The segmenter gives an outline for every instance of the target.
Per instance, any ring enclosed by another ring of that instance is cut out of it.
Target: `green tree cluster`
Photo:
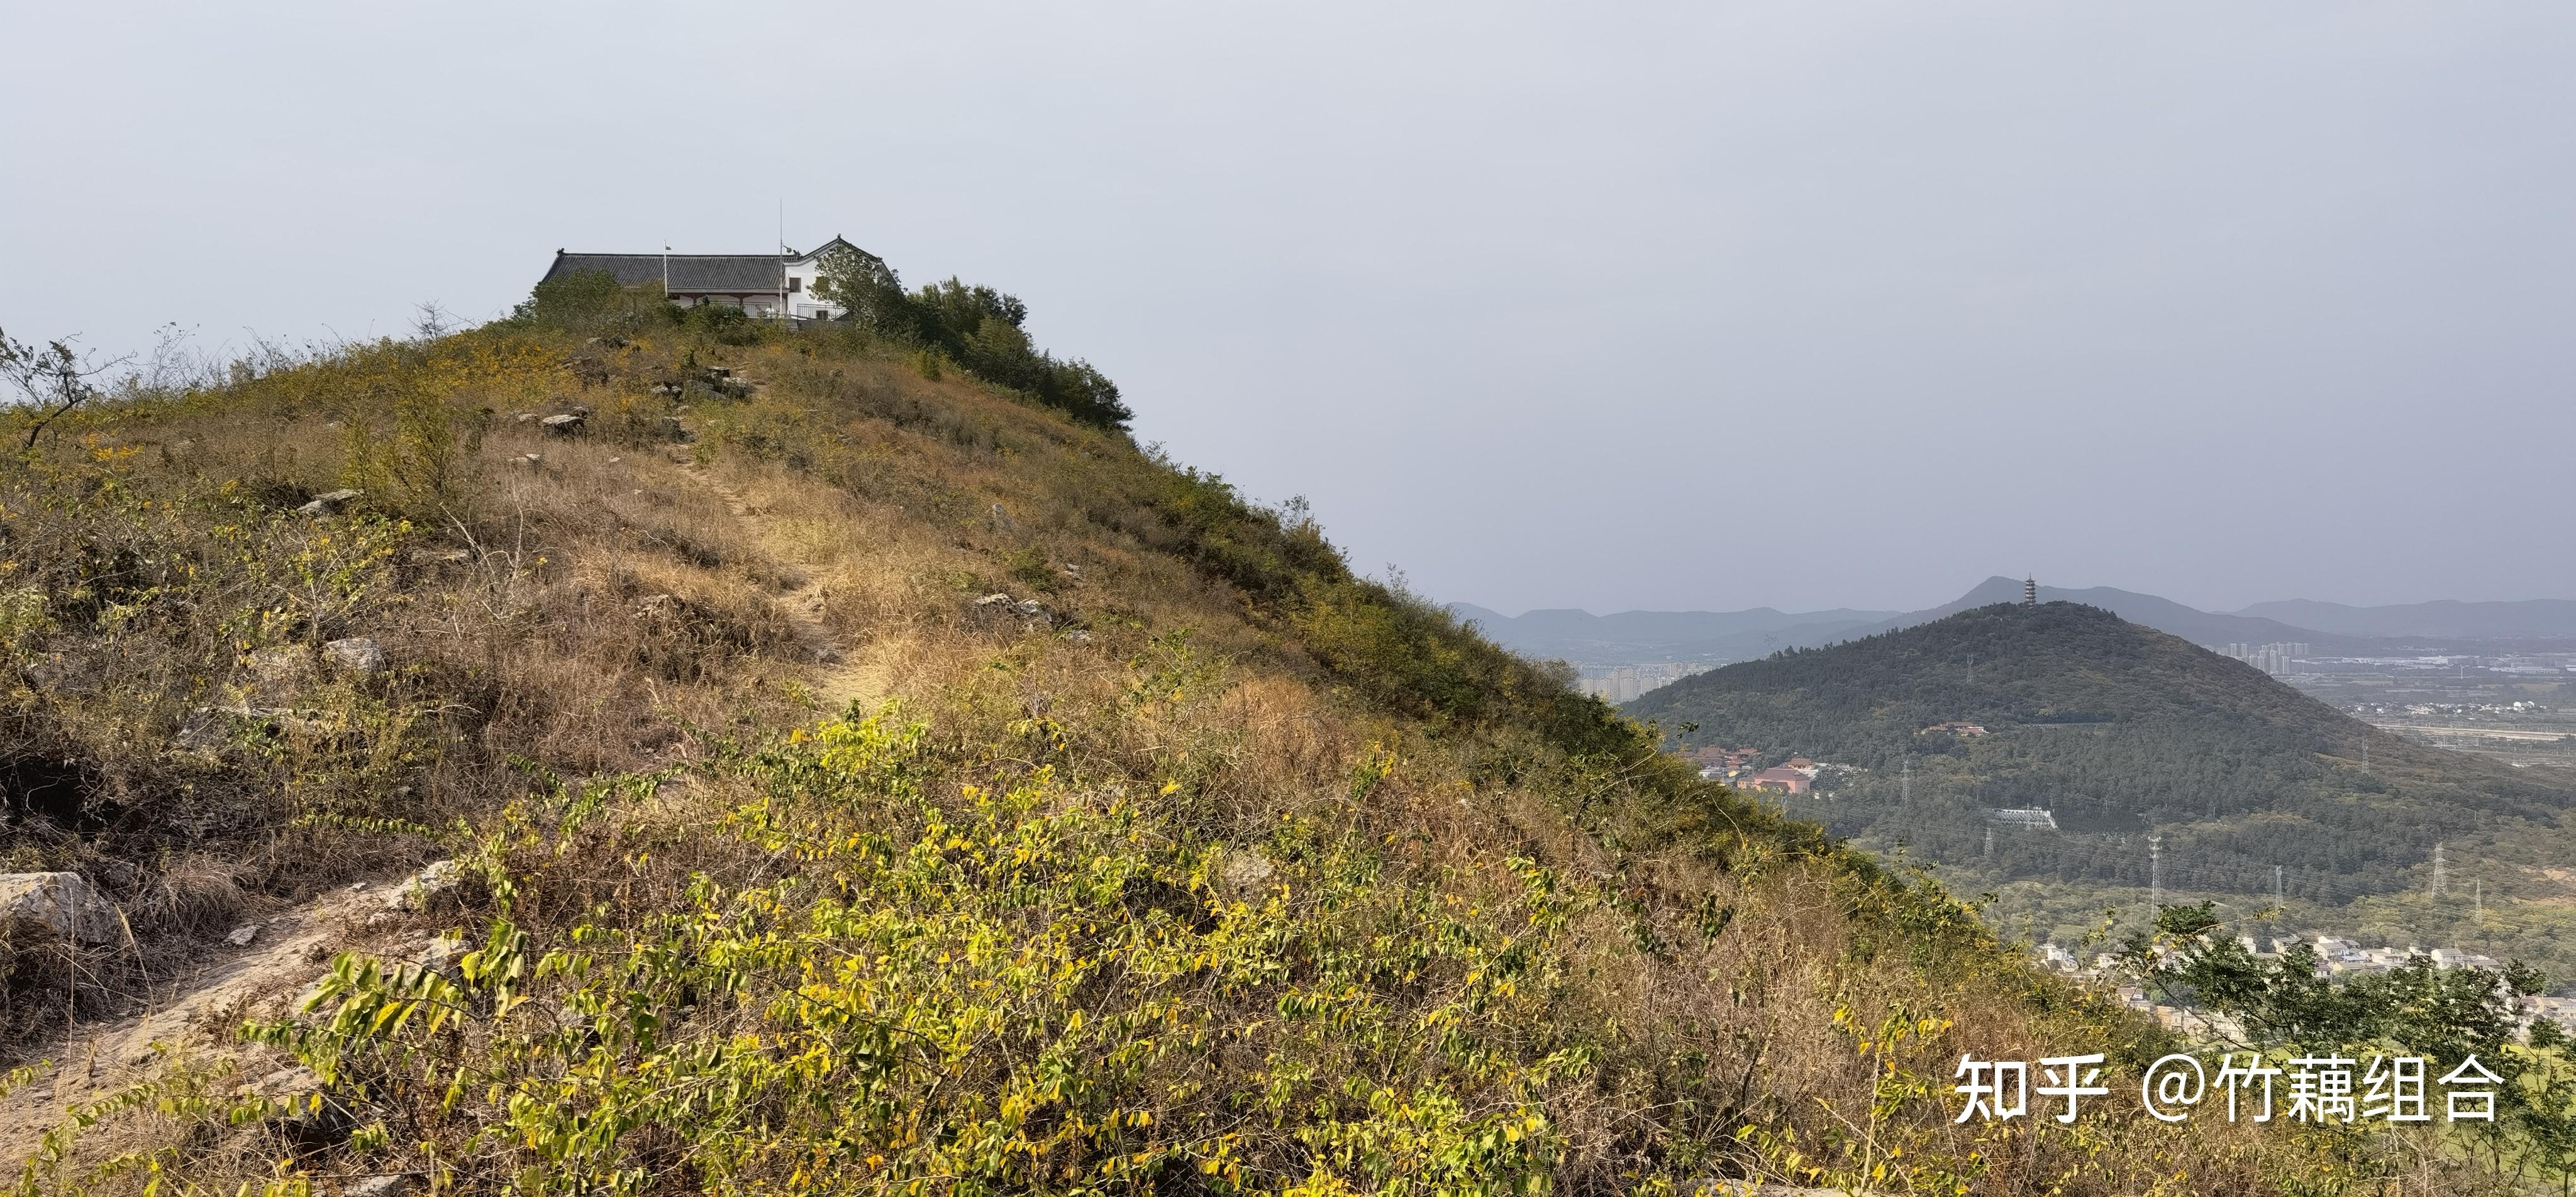
[[[2503,969],[2442,968],[2420,954],[2398,968],[2339,981],[2322,973],[2313,950],[2301,943],[2276,956],[2257,956],[2228,931],[2212,903],[2161,906],[2153,929],[2132,935],[2117,958],[2157,1000],[2217,1014],[2221,1046],[2258,1052],[2276,1062],[2300,1056],[2339,1055],[2363,1063],[2382,1056],[2422,1055],[2432,1061],[2430,1075],[2442,1075],[2472,1057],[2499,1078],[2494,1121],[2450,1124],[2464,1136],[2459,1147],[2480,1154],[2499,1172],[2552,1181],[2562,1194],[2576,1190],[2576,1049],[2562,1028],[2546,1018],[2533,1021],[2527,1038],[2517,1030],[2515,998],[2545,990],[2547,976],[2516,961]]]
[[[965,284],[954,278],[907,293],[897,273],[881,257],[852,247],[834,246],[822,260],[815,294],[846,309],[852,323],[936,352],[985,382],[1018,391],[1083,423],[1102,428],[1123,429],[1132,416],[1114,383],[1085,360],[1059,359],[1035,346],[1024,327],[1029,310],[1022,300],[986,286]]]

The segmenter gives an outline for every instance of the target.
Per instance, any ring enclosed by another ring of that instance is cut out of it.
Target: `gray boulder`
[[[1267,891],[1276,872],[1276,866],[1259,851],[1247,848],[1229,848],[1222,854],[1217,873],[1222,891],[1232,898],[1245,899],[1258,897]]]
[[[343,671],[360,674],[371,674],[383,668],[386,662],[386,652],[375,639],[367,637],[352,637],[327,642],[322,649],[323,658],[331,665]]]
[[[341,510],[350,502],[360,497],[363,492],[355,489],[341,489],[319,495],[298,509],[299,513],[311,516],[321,516],[335,514]]]
[[[408,1197],[425,1189],[426,1183],[422,1178],[411,1174],[382,1174],[354,1181],[341,1190],[345,1197]]]
[[[44,925],[57,934],[80,944],[103,944],[123,938],[123,921],[114,906],[98,893],[82,875],[72,872],[0,874],[0,921],[24,921]]]
[[[456,889],[464,879],[464,867],[452,858],[433,862],[392,890],[385,901],[391,910],[412,911],[427,910],[437,898]]]

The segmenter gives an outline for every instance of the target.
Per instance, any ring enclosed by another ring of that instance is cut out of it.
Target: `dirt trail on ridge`
[[[848,651],[823,617],[830,601],[829,587],[799,580],[780,605],[808,662],[813,666],[806,681],[822,711],[837,712],[853,700],[872,700],[885,694],[884,670]],[[799,554],[770,511],[702,465],[690,464],[682,473],[719,497],[759,550],[774,561],[801,565]]]
[[[142,1013],[74,1026],[41,1053],[49,1062],[32,1081],[0,1098],[0,1159],[23,1160],[34,1151],[43,1132],[59,1124],[69,1108],[99,1100],[162,1071],[162,1054],[203,1064],[229,1058],[232,1075],[218,1079],[216,1093],[230,1093],[246,1078],[262,1078],[292,1064],[272,1049],[240,1042],[233,1034],[245,1019],[283,1014],[296,996],[327,973],[332,952],[358,949],[388,954],[427,947],[426,920],[392,913],[385,902],[393,886],[376,882],[341,889],[254,923],[258,930],[249,946],[215,943],[182,973],[163,980],[153,1003]]]
[[[293,1062],[272,1049],[240,1042],[235,1033],[244,1019],[278,1016],[327,971],[334,952],[357,950],[408,960],[430,945],[436,920],[391,912],[384,901],[399,877],[336,890],[257,922],[259,929],[248,947],[215,943],[179,974],[158,980],[154,1002],[141,1013],[75,1025],[36,1054],[49,1063],[28,1083],[0,1097],[0,1160],[26,1160],[72,1107],[100,1100],[130,1085],[151,1079],[166,1067],[162,1057],[223,1066],[217,1093],[276,1086]],[[886,690],[884,666],[852,657],[825,620],[830,589],[810,583],[792,584],[780,607],[809,666],[805,682],[822,711],[835,712],[854,699],[874,700]],[[801,557],[770,511],[702,466],[690,464],[681,473],[719,497],[759,550],[773,560],[793,564]]]

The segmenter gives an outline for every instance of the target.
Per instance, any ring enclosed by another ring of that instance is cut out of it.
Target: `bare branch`
[[[54,420],[102,394],[92,380],[133,361],[131,354],[100,362],[70,348],[75,338],[57,339],[41,350],[11,339],[0,329],[0,379],[7,379],[35,412],[22,451],[31,451],[39,436]]]

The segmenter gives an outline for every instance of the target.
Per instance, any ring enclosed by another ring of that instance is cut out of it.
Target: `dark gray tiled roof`
[[[767,294],[776,292],[781,286],[781,259],[776,255],[673,255],[668,258],[670,292],[677,294],[704,293]],[[577,271],[608,271],[622,286],[657,285],[663,281],[664,259],[663,255],[559,253],[542,281],[549,281]]]
[[[597,254],[560,252],[542,281],[550,281],[575,271],[607,271],[624,287],[662,283],[667,259],[671,294],[773,294],[781,287],[781,256],[772,254],[731,255],[679,254]],[[838,235],[802,255],[791,251],[784,258],[791,265],[808,263],[835,245],[856,249]]]

